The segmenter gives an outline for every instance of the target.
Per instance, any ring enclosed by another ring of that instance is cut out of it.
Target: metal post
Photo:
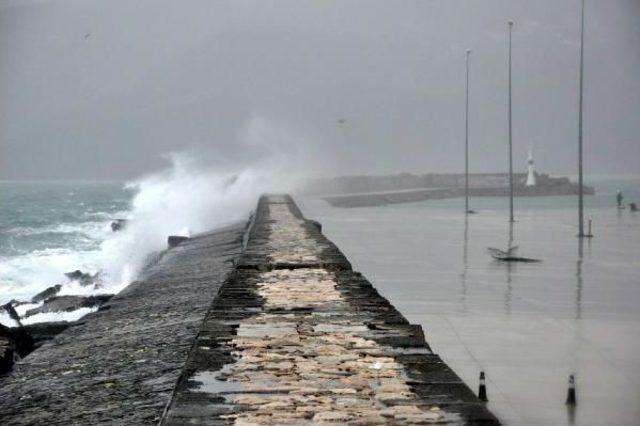
[[[512,35],[513,21],[508,21],[509,29],[509,44],[508,67],[508,110],[509,154],[509,176],[510,198],[510,222],[514,222],[514,203],[513,199],[514,195],[513,178],[512,142]]]
[[[469,57],[472,50],[466,50],[466,84],[465,89],[466,93],[465,106],[465,215],[469,215]]]
[[[585,237],[584,230],[584,213],[583,190],[583,84],[584,62],[584,36],[585,14],[585,0],[581,1],[581,17],[580,44],[580,64],[579,87],[579,99],[578,122],[578,182],[579,186],[578,213],[579,216],[578,221],[578,237],[581,238]]]

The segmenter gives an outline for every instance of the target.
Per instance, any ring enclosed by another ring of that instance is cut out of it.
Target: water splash
[[[211,230],[224,224],[244,219],[255,205],[257,198],[261,193],[271,191],[282,186],[283,182],[279,175],[269,168],[250,167],[237,171],[206,170],[198,166],[193,159],[183,155],[173,155],[171,168],[128,184],[136,190],[126,228],[103,243],[101,247],[102,256],[101,274],[104,285],[117,293],[140,273],[149,255],[166,248],[168,235],[182,235],[189,236]]]

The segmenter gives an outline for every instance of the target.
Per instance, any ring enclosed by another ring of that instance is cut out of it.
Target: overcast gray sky
[[[0,0],[0,179],[127,179],[162,166],[165,152],[191,151],[211,161],[244,162],[261,156],[260,138],[284,151],[302,145],[318,159],[308,169],[324,174],[462,171],[463,165],[464,51],[471,48],[471,171],[506,171],[507,112],[506,91],[507,19],[514,19],[514,137],[516,166],[524,170],[527,147],[533,144],[539,171],[565,175],[576,173],[579,0],[257,1]],[[587,0],[585,119],[587,173],[638,174],[640,166],[640,0]],[[283,134],[288,141],[279,145],[274,140]]]

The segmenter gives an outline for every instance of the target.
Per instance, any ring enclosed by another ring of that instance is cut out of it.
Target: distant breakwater
[[[313,195],[320,195],[334,207],[363,207],[461,197],[465,196],[465,174],[428,174],[422,175],[400,174],[388,176],[349,176],[326,179],[320,179],[309,182],[305,187],[304,192]],[[536,174],[536,186],[526,186],[526,173],[514,174],[514,196],[519,197],[553,196],[562,195],[578,195],[579,186],[566,177],[554,177],[544,174]],[[470,174],[469,179],[469,195],[476,197],[495,197],[510,196],[508,174],[499,173],[497,174]],[[593,187],[586,186],[583,191],[588,195],[592,195],[596,192]]]
[[[140,282],[135,282],[100,308],[60,334],[18,363],[12,372],[0,379],[0,419],[14,425],[41,424],[227,424],[247,422],[261,424],[340,423],[363,424],[379,423],[394,424],[499,424],[484,404],[430,348],[420,326],[410,324],[349,262],[336,246],[323,236],[320,223],[305,219],[291,197],[282,195],[262,196],[249,224],[240,224],[179,242],[165,253]]]

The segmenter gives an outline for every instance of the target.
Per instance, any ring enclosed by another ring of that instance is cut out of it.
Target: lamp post
[[[580,42],[580,62],[579,85],[579,96],[578,119],[578,183],[579,187],[578,208],[578,237],[581,238],[585,237],[584,230],[584,212],[583,189],[583,85],[584,63],[584,37],[585,15],[585,0],[582,0],[581,5],[581,19]]]
[[[509,38],[508,61],[508,139],[509,145],[508,149],[509,157],[509,177],[510,199],[510,215],[509,222],[514,222],[514,202],[513,171],[512,148],[512,37],[513,21],[508,21],[509,31]]]
[[[466,94],[465,101],[465,215],[469,215],[469,59],[471,50],[467,49],[466,52],[466,83],[465,90]]]

